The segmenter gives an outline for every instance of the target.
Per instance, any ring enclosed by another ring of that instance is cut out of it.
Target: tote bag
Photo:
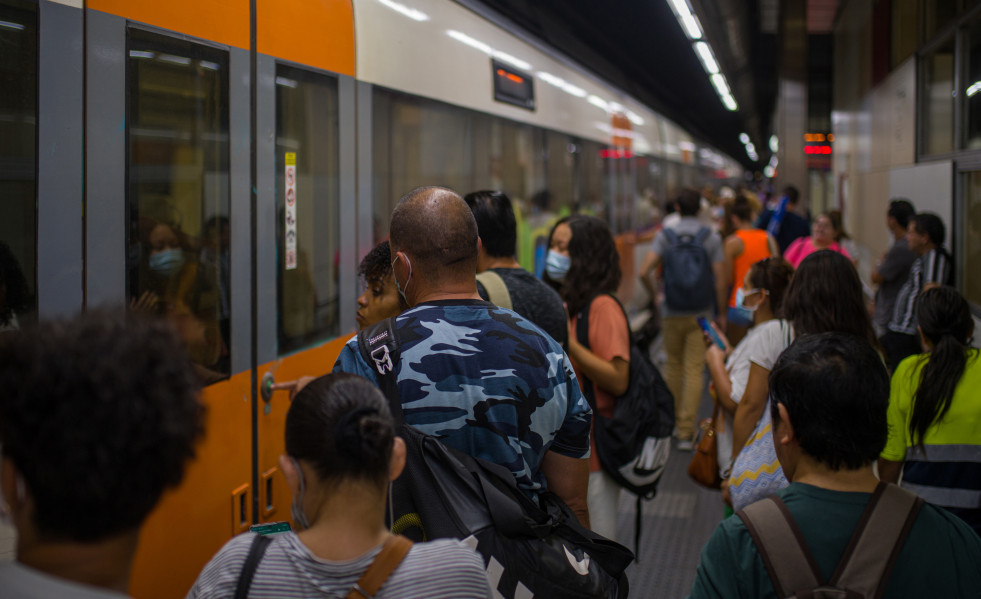
[[[776,492],[789,485],[778,460],[773,443],[770,405],[768,400],[762,417],[735,461],[730,476],[730,491],[733,507],[737,512],[747,506]]]

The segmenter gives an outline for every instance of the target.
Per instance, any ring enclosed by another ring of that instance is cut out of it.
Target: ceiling
[[[748,168],[761,168],[770,156],[765,149],[776,99],[776,22],[779,3],[774,0],[689,0],[740,107],[734,112],[726,110],[666,0],[478,0],[482,4],[662,114],[707,143],[739,160]],[[760,152],[761,163],[751,163],[739,139],[740,132],[747,132]]]

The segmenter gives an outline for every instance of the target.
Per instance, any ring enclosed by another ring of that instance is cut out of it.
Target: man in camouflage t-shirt
[[[402,357],[394,369],[407,423],[455,448],[506,467],[514,473],[519,486],[531,495],[546,488],[561,497],[587,526],[586,492],[588,473],[590,411],[568,359],[559,344],[531,322],[513,312],[481,300],[476,291],[477,228],[469,208],[457,194],[446,188],[419,188],[403,197],[393,213],[390,238],[396,283],[410,308],[395,319]],[[342,351],[333,370],[355,373],[377,382],[374,367],[363,360],[354,338]]]

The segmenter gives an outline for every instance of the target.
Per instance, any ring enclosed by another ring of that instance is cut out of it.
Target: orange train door
[[[255,523],[289,519],[291,496],[276,462],[284,447],[283,426],[290,399],[282,392],[264,400],[258,389],[265,374],[280,380],[328,372],[354,325],[358,231],[353,159],[355,113],[353,19],[349,0],[309,3],[302,0],[258,0],[253,24],[248,0],[189,1],[89,0],[86,4],[86,303],[146,301],[176,323],[202,376],[208,381],[201,395],[207,410],[205,435],[180,487],[167,493],[143,527],[129,590],[136,599],[184,597],[203,566],[223,544]],[[181,258],[164,262],[158,258],[169,249]]]

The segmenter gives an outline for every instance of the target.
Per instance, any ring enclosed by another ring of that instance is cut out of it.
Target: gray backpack
[[[914,494],[895,485],[880,482],[863,513],[843,555],[830,579],[824,581],[800,531],[785,504],[775,495],[754,503],[737,513],[745,524],[767,570],[778,597],[805,599],[869,599],[881,597],[885,590],[893,567],[924,501]]]

